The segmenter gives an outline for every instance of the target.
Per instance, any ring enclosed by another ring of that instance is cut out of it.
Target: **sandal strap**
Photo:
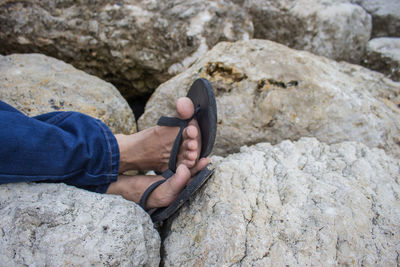
[[[145,211],[146,209],[146,203],[148,198],[153,191],[160,185],[166,181],[166,179],[162,180],[160,180],[152,184],[146,189],[141,198],[139,204]]]

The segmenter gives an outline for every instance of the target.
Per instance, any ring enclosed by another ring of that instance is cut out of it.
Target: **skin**
[[[111,183],[106,193],[120,195],[126,199],[139,203],[141,197],[144,191],[153,183],[164,178],[159,175],[137,175],[133,176],[123,175],[122,173],[128,170],[148,170],[163,171],[167,169],[171,150],[175,139],[179,131],[179,127],[154,126],[153,127],[131,135],[126,135],[118,134],[115,136],[117,140],[120,152],[120,163],[119,176],[116,182]],[[178,154],[177,169],[174,175],[154,190],[149,197],[146,204],[147,209],[163,207],[170,205],[189,182],[192,176],[207,166],[210,161],[210,158],[205,158],[199,159],[201,148],[201,136],[199,127],[197,122],[194,118],[183,131],[183,140]],[[193,104],[190,99],[186,97],[182,97],[176,102],[177,117],[184,119],[188,119],[194,114],[194,109]]]

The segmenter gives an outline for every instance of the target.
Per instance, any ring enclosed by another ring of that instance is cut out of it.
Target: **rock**
[[[279,44],[264,40],[252,40],[233,43],[220,43],[190,68],[167,82],[159,86],[146,106],[146,110],[139,120],[138,125],[140,130],[154,125],[162,114],[173,115],[176,98],[183,96],[196,78],[203,77],[208,79],[214,88],[218,110],[218,128],[216,142],[213,153],[217,155],[225,155],[239,150],[240,146],[253,144],[265,141],[275,144],[287,139],[296,140],[305,136],[313,136],[326,143],[335,143],[345,141],[359,141],[371,147],[380,147],[395,155],[400,156],[400,83],[393,82],[382,75],[359,66],[346,63],[340,63],[305,52],[296,51]]]
[[[244,9],[227,0],[187,1],[152,1],[94,1],[86,0],[77,2],[68,0],[56,1],[48,0],[23,2],[15,0],[0,3],[0,53],[38,52],[61,59],[79,68],[113,83],[120,89],[126,98],[150,93],[162,82],[184,69],[219,41],[224,40],[232,41],[251,37],[253,29],[252,23]]]
[[[367,51],[366,56],[364,61],[363,59],[363,65],[369,68],[383,73],[392,79],[396,81],[400,81],[400,38],[389,37],[383,38],[377,38],[370,40],[367,47]]]
[[[349,142],[327,145],[312,138],[305,138],[294,143],[286,141],[274,146],[267,143],[262,143],[252,147],[244,147],[240,153],[223,158],[214,158],[216,170],[214,175],[192,200],[189,204],[185,204],[177,216],[165,229],[166,238],[163,243],[165,253],[164,266],[347,266],[395,266],[399,264],[400,236],[400,163],[378,149],[371,149],[359,143]]]
[[[372,33],[372,37],[380,37],[389,36],[400,37],[400,2],[397,0],[351,0],[351,1],[360,5],[369,13],[372,15],[373,24]]]
[[[5,266],[158,266],[160,259],[159,253],[160,245],[160,238],[149,217],[140,207],[133,203],[116,196],[98,194],[61,184],[21,184],[0,185],[0,225],[1,229],[0,246],[0,262]]]
[[[4,101],[30,116],[34,116],[43,113],[55,111],[78,111],[99,119],[106,123],[114,133],[123,133],[127,134],[136,132],[136,125],[134,116],[130,107],[114,86],[95,77],[76,69],[70,65],[53,58],[38,54],[15,54],[7,56],[0,56],[0,99]]]
[[[245,0],[244,5],[251,14],[254,26],[254,34],[255,38],[272,40],[283,44],[292,48],[309,51],[315,54],[331,58],[337,60],[343,60],[355,63],[359,63],[364,53],[367,42],[370,38],[371,28],[371,17],[359,6],[344,0],[326,1],[328,0],[292,0],[287,1],[265,0]]]

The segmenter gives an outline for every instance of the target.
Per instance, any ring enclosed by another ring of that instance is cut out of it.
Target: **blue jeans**
[[[108,127],[99,120],[77,112],[53,112],[33,117],[29,117],[0,100],[0,184],[18,182],[61,182],[81,188],[100,193],[105,193],[110,183],[117,180],[119,167],[119,151],[117,141]]]

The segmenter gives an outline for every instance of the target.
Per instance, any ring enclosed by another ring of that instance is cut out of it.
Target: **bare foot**
[[[190,181],[191,176],[195,175],[197,172],[206,167],[210,160],[209,158],[203,158],[190,170],[183,164],[179,165],[174,175],[154,190],[149,197],[146,204],[146,209],[156,208],[169,206],[177,197],[179,194]],[[115,183],[111,183],[106,193],[120,195],[126,199],[139,203],[141,197],[144,192],[150,185],[159,180],[163,180],[164,178],[158,175],[150,176],[140,175],[132,176],[120,175]]]
[[[120,153],[120,168],[119,172],[122,173],[128,170],[148,170],[163,171],[167,169],[171,150],[176,137],[179,131],[179,127],[155,126],[131,135],[124,135],[118,134],[116,137],[119,147]],[[201,148],[201,136],[199,127],[197,122],[194,118],[183,131],[183,140],[178,155],[177,165],[183,164],[189,169],[194,167],[199,159]],[[177,110],[177,117],[183,119],[188,119],[194,114],[194,109],[192,101],[186,97],[182,97],[176,102]]]

